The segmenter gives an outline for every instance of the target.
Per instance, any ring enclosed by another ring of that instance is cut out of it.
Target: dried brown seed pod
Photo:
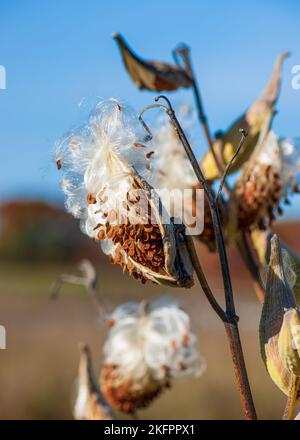
[[[235,187],[235,192],[238,204],[238,227],[245,230],[266,229],[272,224],[275,219],[275,213],[278,208],[282,214],[280,204],[282,199],[292,192],[295,187],[295,182],[296,176],[299,170],[299,161],[297,148],[295,143],[291,140],[278,140],[275,134],[271,131],[261,143],[259,142],[249,161],[244,167],[238,180]]]
[[[200,375],[205,369],[205,363],[197,351],[197,343],[195,335],[190,331],[190,321],[188,315],[173,302],[166,300],[160,300],[149,304],[146,302],[138,303],[128,303],[119,307],[108,317],[109,322],[113,321],[113,325],[110,329],[107,340],[104,346],[105,360],[100,376],[101,389],[105,397],[112,407],[127,413],[135,413],[138,409],[147,407],[162,391],[170,386],[173,378],[192,373]]]
[[[165,63],[156,61],[147,61],[143,60],[135,54],[133,52],[129,47],[122,36],[119,34],[114,34],[115,39],[121,52],[124,64],[135,85],[141,89],[146,89],[156,91],[167,91],[176,90],[181,87],[187,88],[192,87],[192,81],[188,71],[175,65]]]
[[[222,133],[214,143],[214,149],[216,154],[225,165],[229,162],[234,154],[239,143],[239,129],[242,128],[246,130],[248,134],[241,151],[229,170],[230,174],[240,168],[250,157],[266,124],[270,126],[272,120],[275,112],[275,105],[279,94],[281,78],[281,73],[283,62],[289,53],[285,52],[279,55],[275,63],[272,74],[263,91],[259,97],[240,118],[239,118],[223,133]],[[220,176],[219,169],[212,154],[209,150],[201,161],[201,166],[204,172],[205,177],[210,180],[214,180]]]
[[[103,396],[96,381],[92,367],[92,363],[90,350],[88,346],[84,344],[80,344],[80,355],[77,390],[77,394],[74,409],[74,418],[77,420],[113,420],[113,413]]]

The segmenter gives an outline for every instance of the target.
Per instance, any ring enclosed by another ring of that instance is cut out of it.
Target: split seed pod
[[[100,243],[103,251],[109,255],[112,263],[120,265],[124,271],[144,282],[148,279],[156,283],[182,287],[191,287],[193,283],[193,271],[184,239],[183,226],[176,224],[166,215],[158,195],[148,182],[151,178],[151,153],[150,145],[140,124],[137,117],[131,109],[114,100],[108,100],[99,104],[86,125],[66,138],[58,147],[56,159],[60,161],[63,174],[62,187],[67,197],[66,207],[74,216],[80,218],[83,232]]]
[[[78,387],[75,405],[74,408],[74,419],[79,420],[113,420],[113,414],[111,409],[105,400],[101,393],[93,372],[92,365],[91,355],[89,347],[83,344],[80,347],[80,357],[78,377]]]
[[[274,67],[272,75],[260,96],[238,120],[233,123],[225,133],[221,133],[217,140],[214,143],[214,148],[217,155],[225,165],[230,161],[235,152],[240,140],[240,136],[239,129],[245,129],[248,134],[241,151],[230,168],[229,173],[233,172],[240,168],[242,164],[246,162],[250,156],[258,141],[260,135],[266,122],[270,125],[272,121],[275,111],[275,106],[278,96],[280,88],[281,75],[282,65],[284,60],[288,55],[287,51],[279,55]],[[219,177],[219,170],[211,152],[207,152],[201,162],[201,167],[207,180],[213,180]]]
[[[284,259],[284,263],[288,266],[288,281],[295,297],[296,302],[298,307],[300,307],[300,259],[299,255],[298,255],[285,245],[285,249],[283,249],[284,255],[283,254]]]
[[[280,244],[278,237],[274,235],[271,240],[271,253],[267,276],[266,291],[265,300],[263,306],[259,329],[261,350],[261,355],[270,376],[276,385],[287,395],[289,395],[290,385],[293,374],[287,367],[289,362],[284,354],[288,351],[284,343],[286,343],[286,333],[284,329],[287,324],[284,320],[286,309],[296,309],[295,299],[288,283],[285,275]],[[282,329],[281,342],[279,346],[279,337]]]
[[[124,64],[131,78],[136,86],[140,89],[145,89],[155,91],[171,91],[176,90],[181,87],[188,88],[192,86],[192,81],[188,71],[175,65],[156,61],[147,61],[143,60],[130,49],[123,37],[119,34],[113,34],[120,50]]]
[[[299,309],[295,307],[287,309],[284,314],[283,323],[279,335],[278,343],[279,353],[285,367],[288,370],[294,374],[299,377],[300,375],[300,320]]]
[[[283,211],[280,203],[286,199],[291,193],[299,191],[297,183],[297,175],[299,171],[299,154],[296,142],[288,139],[279,140],[274,132],[270,131],[263,142],[258,143],[250,159],[244,167],[236,184],[235,188],[235,192],[238,204],[238,224],[239,228],[251,230],[256,228],[265,229],[269,227],[275,219],[275,213],[282,215]]]
[[[190,318],[175,302],[168,300],[159,300],[151,303],[128,303],[118,307],[108,318],[109,332],[104,348],[105,359],[103,368],[100,377],[101,389],[106,399],[113,408],[128,413],[135,413],[138,409],[147,407],[162,391],[170,386],[174,378],[191,374],[201,375],[205,368],[205,362],[198,352],[196,336],[190,331]]]

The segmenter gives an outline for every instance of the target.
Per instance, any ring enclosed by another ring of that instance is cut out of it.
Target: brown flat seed
[[[106,325],[109,329],[110,328],[114,326],[116,322],[115,319],[110,319],[106,321]]]
[[[87,198],[87,203],[90,204],[94,204],[96,203],[96,199],[94,195],[90,193],[88,193]]]
[[[93,229],[93,231],[97,230],[101,225],[99,222]]]
[[[101,240],[105,239],[105,237],[106,235],[104,230],[102,229],[100,230],[99,231],[97,235],[98,239]]]
[[[144,144],[140,143],[134,143],[133,145],[137,148],[146,148],[146,146]]]
[[[130,272],[131,271],[134,269],[134,264],[129,260],[127,264],[127,268]]]
[[[107,237],[111,239],[115,234],[115,230],[114,232],[113,228],[112,228],[106,233]]]
[[[147,153],[146,156],[147,160],[148,158],[149,160],[154,153],[154,151],[151,151]]]

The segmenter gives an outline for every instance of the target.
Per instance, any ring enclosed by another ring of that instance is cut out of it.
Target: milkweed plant
[[[281,138],[271,129],[280,89],[282,66],[289,53],[280,53],[264,89],[255,101],[227,129],[212,136],[204,109],[199,87],[191,61],[190,49],[183,44],[172,51],[174,63],[145,60],[136,54],[120,34],[114,34],[125,68],[136,87],[156,92],[169,92],[183,88],[192,90],[195,100],[195,111],[186,106],[175,112],[170,99],[163,95],[156,96],[154,101],[138,112],[122,101],[113,98],[99,101],[85,124],[62,138],[56,145],[56,163],[61,176],[61,188],[65,195],[65,209],[79,220],[81,231],[94,241],[114,265],[141,284],[141,297],[139,303],[129,301],[110,311],[105,311],[97,296],[97,274],[91,263],[85,259],[79,266],[82,275],[61,274],[51,289],[55,295],[63,282],[82,284],[92,295],[106,330],[106,338],[103,348],[104,358],[98,378],[94,373],[89,346],[81,345],[78,378],[78,388],[74,410],[74,419],[114,419],[116,410],[136,417],[138,410],[147,407],[179,378],[191,374],[200,377],[206,369],[205,359],[200,353],[190,316],[170,297],[151,302],[142,296],[142,284],[147,283],[180,289],[192,287],[196,279],[213,310],[224,326],[244,417],[253,420],[257,417],[239,332],[238,321],[227,255],[227,246],[234,245],[252,278],[257,299],[263,304],[259,329],[261,356],[271,379],[288,398],[283,419],[294,419],[295,406],[300,400],[300,293],[299,285],[300,257],[272,232],[272,227],[278,216],[284,215],[284,204],[290,204],[292,195],[299,192],[298,179],[300,161],[299,150],[300,140],[287,137]],[[203,270],[197,251],[198,241],[219,256],[225,306],[220,305]],[[197,141],[192,130],[198,119],[203,129],[207,143],[207,150],[201,158],[196,158],[193,147]],[[151,128],[144,120],[147,111],[159,112],[161,116]],[[237,178],[227,180],[234,171]]]

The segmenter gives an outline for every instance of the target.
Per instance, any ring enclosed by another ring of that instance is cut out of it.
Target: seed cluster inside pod
[[[276,214],[281,215],[284,213],[280,203],[289,204],[288,194],[299,192],[297,181],[299,166],[299,157],[296,146],[293,141],[284,139],[279,141],[274,132],[270,131],[263,142],[257,144],[257,148],[253,153],[249,162],[244,168],[236,184],[235,191],[238,204],[238,226],[242,229],[246,229],[250,230],[258,227],[262,230],[267,229],[273,223],[276,218]]]
[[[133,263],[136,263],[157,273],[164,271],[165,262],[164,247],[161,230],[157,223],[151,223],[153,220],[153,213],[147,196],[147,192],[143,190],[134,179],[133,188],[139,192],[131,194],[127,193],[120,202],[120,209],[104,212],[105,223],[98,227],[97,237],[100,241],[108,239],[115,245],[114,254],[110,256],[111,263],[120,265],[124,271],[128,271],[129,274],[140,280],[144,283],[147,279],[143,272]]]
[[[130,259],[126,265],[122,261],[122,257],[121,250],[125,251],[128,256],[133,260],[150,269],[157,272],[164,267],[164,255],[163,244],[160,231],[158,225],[135,225],[130,224],[126,225],[114,226],[106,225],[106,236],[112,239],[113,243],[118,245],[115,250],[115,257],[111,257],[114,264],[119,264],[131,274],[145,282],[146,280],[138,270],[134,266]]]
[[[103,252],[110,257],[111,262],[119,265],[131,275],[143,282],[149,279],[156,283],[189,288],[193,283],[193,268],[187,252],[185,243],[180,234],[179,227],[169,216],[166,222],[164,215],[166,211],[158,194],[151,185],[153,181],[153,172],[151,162],[154,153],[153,146],[147,139],[135,112],[126,106],[120,105],[116,100],[108,100],[98,104],[87,123],[59,143],[57,150],[57,157],[63,173],[62,188],[66,195],[66,207],[76,218],[80,218],[82,231],[94,240],[99,241]]]
[[[125,303],[115,309],[106,322],[109,328],[107,339],[104,346],[104,352],[105,358],[103,367],[100,374],[101,389],[105,397],[113,408],[132,413],[139,408],[144,408],[166,388],[170,387],[174,378],[185,376],[192,373],[199,375],[205,370],[205,362],[198,352],[197,347],[197,339],[190,329],[190,317],[174,302],[166,298],[162,298],[152,302],[143,301],[139,303]]]
[[[134,413],[139,409],[148,407],[155,398],[159,396],[164,389],[170,386],[168,379],[164,381],[159,382],[153,379],[148,374],[141,383],[135,383],[130,377],[124,378],[120,373],[118,366],[111,364],[106,364],[102,370],[100,378],[101,388],[104,395],[109,404],[115,409],[130,414]]]
[[[238,202],[239,208],[239,227],[246,229],[257,226],[261,229],[266,229],[276,218],[274,212],[277,208],[279,214],[282,214],[282,209],[279,205],[282,191],[282,186],[279,173],[273,170],[271,165],[263,164],[257,164],[254,168],[255,171],[244,177],[243,181],[243,185],[237,187]]]

